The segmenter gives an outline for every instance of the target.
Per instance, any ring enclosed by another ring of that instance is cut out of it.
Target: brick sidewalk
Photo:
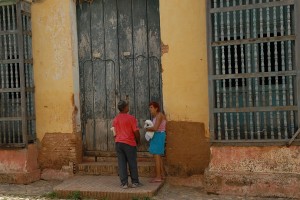
[[[201,182],[195,180],[202,179],[196,176],[188,179],[178,178],[170,178],[164,186],[159,190],[157,195],[151,198],[151,200],[287,200],[284,198],[264,198],[236,196],[216,195],[207,195],[202,186]],[[45,181],[41,180],[34,183],[26,185],[4,184],[0,184],[0,200],[37,200],[48,200],[50,199],[42,196],[44,195],[53,192],[53,188],[61,184],[61,181]],[[182,186],[179,185],[187,185],[190,187]]]

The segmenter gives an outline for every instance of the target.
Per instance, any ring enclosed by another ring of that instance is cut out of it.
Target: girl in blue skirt
[[[166,134],[165,129],[166,131],[166,118],[164,114],[160,111],[160,107],[158,103],[156,102],[151,102],[149,105],[149,109],[151,114],[153,117],[153,122],[154,126],[145,130],[155,132],[154,135],[150,141],[150,143],[149,152],[154,155],[155,162],[155,166],[156,176],[149,182],[162,182],[165,177],[165,172],[162,157],[165,153],[165,148]]]

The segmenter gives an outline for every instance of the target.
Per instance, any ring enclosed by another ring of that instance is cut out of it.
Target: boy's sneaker
[[[125,184],[121,184],[121,188],[124,189],[128,189],[128,184],[126,182]]]
[[[130,187],[135,188],[140,187],[144,185],[142,184],[138,182],[139,183],[132,183],[132,186]]]

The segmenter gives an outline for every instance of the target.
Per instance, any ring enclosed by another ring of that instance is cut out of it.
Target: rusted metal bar
[[[231,139],[234,139],[235,137],[235,130],[238,138],[240,139],[241,131],[240,117],[240,113],[235,113],[236,115],[236,120],[234,120],[236,125],[235,125],[236,127],[233,131]],[[236,108],[240,107],[239,98],[239,79],[234,79],[235,83],[235,105],[232,106]],[[235,74],[238,74],[239,72],[238,59],[238,49],[237,45],[234,45],[234,68]],[[237,36],[238,32],[237,29],[237,13],[235,10],[233,13],[233,25],[234,29],[233,30],[233,34],[234,40],[237,40]],[[235,0],[233,6],[236,6],[236,2]],[[232,119],[233,121],[233,116]]]
[[[220,119],[220,114],[217,114],[217,118],[215,121],[215,116],[211,111],[209,114],[209,127],[210,137],[211,141],[213,138],[220,137],[218,136],[222,134],[221,133],[220,129],[218,128]],[[213,26],[212,21],[213,17],[216,21],[218,18],[218,13],[217,13],[213,16],[209,14],[208,15],[206,19],[207,25],[206,34],[207,32],[207,44],[211,44],[213,40],[217,41],[219,37],[217,33],[215,33],[215,37],[213,39],[213,27],[219,23],[215,22]],[[217,94],[219,94],[219,87],[220,86],[216,85],[216,94],[214,90],[209,90],[209,98],[210,102],[214,102],[209,104],[209,109],[212,110],[215,106],[215,102],[219,100],[218,99]],[[220,53],[214,53],[214,51],[211,45],[207,45],[207,49],[208,59],[209,66],[212,66],[214,61],[218,64],[217,66],[219,67],[219,55],[215,61],[213,56]],[[209,75],[208,80],[210,85],[214,88],[215,84],[211,76],[211,75],[215,73],[214,71],[216,70],[216,73],[219,73],[217,68],[215,69],[212,67],[208,67],[208,71]],[[216,4],[216,0],[213,3],[211,0],[207,0],[206,3],[206,13],[209,13],[209,11],[214,4]],[[219,52],[219,48],[217,47],[215,52]],[[218,25],[216,29],[218,33]],[[215,81],[218,83],[219,85],[219,81]],[[217,107],[219,107],[218,105],[217,103]]]
[[[251,134],[251,139],[254,139],[255,135],[254,135],[256,132],[256,136],[259,140],[261,138],[260,133],[261,135],[260,126],[260,112],[257,112],[253,114],[253,134]],[[256,107],[261,106],[259,91],[259,78],[258,76],[254,78],[254,89],[253,94],[254,92],[253,105]],[[254,69],[253,69],[255,73],[259,73],[259,67],[258,46],[260,44],[253,44],[253,60],[252,64]],[[252,29],[253,37],[258,37],[258,29],[257,22],[259,21],[257,18],[256,11],[257,10],[253,9],[253,27]]]
[[[289,70],[293,70],[294,68],[293,63],[292,46],[292,42],[290,39],[288,42],[287,40],[288,46],[288,52],[287,50],[288,56],[288,68]],[[294,105],[294,90],[293,81],[293,77],[289,76],[288,75],[289,89],[289,101],[290,105]],[[290,6],[287,6],[287,35],[291,35],[292,33],[291,9]],[[290,112],[290,122],[291,132],[292,134],[295,130],[294,112]]]
[[[234,133],[233,117],[233,113],[229,113],[228,120],[229,123],[228,126],[229,133],[228,131],[229,136],[227,136],[231,139],[233,139]],[[227,35],[227,39],[228,39],[232,37],[231,33],[231,29],[232,23],[230,19],[231,14],[229,13],[231,12],[226,12],[226,23]],[[233,69],[232,62],[231,50],[231,46],[227,46],[227,51],[228,69],[228,73],[231,74],[232,74]],[[233,106],[233,96],[232,83],[232,79],[229,79],[229,86],[228,90],[229,94],[229,99],[228,106],[231,107]],[[228,7],[230,4],[229,0],[226,0],[226,6]]]
[[[239,12],[240,22],[240,39],[244,39],[245,38],[244,25],[245,23],[243,15],[244,11],[240,10]],[[245,47],[246,46],[242,44],[240,45],[241,49],[241,74],[245,74],[246,70],[245,61],[246,60],[244,51]],[[242,78],[242,101],[240,106],[238,107],[245,107],[246,105],[246,79],[244,78]],[[238,139],[241,139],[242,136],[244,136],[244,133],[247,129],[247,125],[246,114],[244,111],[241,116],[242,119],[241,124],[242,122],[242,127],[243,133],[240,134],[242,135],[238,135]],[[244,0],[240,0],[240,4],[242,4]],[[240,74],[239,72],[238,74]]]
[[[246,140],[212,140],[212,142],[217,143],[224,144],[228,143],[226,144],[245,144],[249,143],[251,145],[256,143],[257,144],[263,144],[270,145],[270,143],[286,145],[288,140],[282,139],[256,139],[252,140],[246,139],[248,140],[244,139]],[[294,141],[299,141],[297,140],[296,140]]]
[[[227,108],[227,94],[226,81],[224,78],[222,81],[222,93],[223,97],[222,100],[223,108]],[[222,63],[221,68],[221,72],[223,75],[226,74],[226,63],[225,47],[223,46],[221,46],[221,57]],[[220,21],[221,29],[221,41],[225,41],[225,27],[226,25],[224,17],[224,13],[220,13],[221,17],[221,23]],[[227,113],[222,113],[224,121],[225,137],[226,140],[228,140],[228,126]],[[220,7],[222,7],[224,6],[223,1],[220,2]]]
[[[14,97],[13,93],[9,93],[8,104],[6,105],[10,108],[8,112],[8,116],[13,116],[13,115],[15,108],[13,104],[14,104]],[[13,88],[13,64],[8,64],[8,81],[8,88]],[[9,122],[8,123],[8,131],[7,129],[8,135],[8,143],[13,143],[13,138],[14,132],[13,123]],[[10,30],[14,29],[13,28],[11,24],[11,17],[12,19],[11,12],[11,5],[7,5],[9,6],[6,6],[7,10],[8,28]],[[11,34],[9,34],[8,37],[8,44],[9,54],[9,58],[12,58],[13,50],[13,43]]]
[[[25,13],[28,14],[30,17],[31,13],[30,3],[25,1],[21,1],[19,2],[20,4],[20,9],[23,15]]]
[[[243,5],[228,7],[224,7],[220,6],[219,8],[212,8],[210,11],[210,13],[228,12],[233,11],[245,10],[249,10],[263,8],[273,7],[278,6],[282,6],[293,5],[295,1],[296,0],[285,0],[283,1],[277,1],[265,3],[258,3]]]
[[[33,59],[31,58],[27,58],[29,59],[24,59],[24,63],[27,64],[33,64]],[[28,42],[27,45],[30,45]]]
[[[1,0],[0,5],[1,6],[11,5],[16,3],[18,1],[16,0]]]
[[[27,146],[24,144],[17,143],[5,144],[7,143],[3,144],[4,143],[0,144],[0,148],[23,148]]]
[[[251,107],[233,108],[215,108],[213,109],[213,113],[222,113],[239,112],[267,112],[284,111],[297,111],[297,106],[268,106],[264,107]]]
[[[295,76],[297,75],[297,71],[291,69],[290,71],[282,71],[272,72],[274,71],[268,72],[258,72],[248,73],[232,74],[218,75],[214,75],[212,76],[214,80],[230,79],[239,78],[249,78],[264,77],[269,78],[267,77],[285,76]]]
[[[0,121],[5,122],[19,120],[21,120],[21,117],[2,117],[1,116]]]
[[[260,43],[275,42],[288,41],[292,41],[296,40],[296,36],[294,35],[289,35],[285,36],[270,37],[256,38],[250,38],[237,40],[221,41],[214,42],[211,44],[213,47],[218,46],[237,45],[246,44],[256,44]]]
[[[0,108],[0,118],[5,116],[4,114],[5,110],[4,103],[4,95],[0,90],[0,102],[2,106]],[[0,89],[3,89],[4,87],[4,64],[1,64],[0,62],[0,74],[1,80],[0,85]],[[2,35],[0,35],[0,60],[3,59],[4,59],[4,45],[3,47],[4,36]],[[5,143],[4,138],[4,128],[5,130],[4,123],[2,122],[0,122],[0,144]],[[0,30],[4,29],[3,28],[3,18],[0,14]]]
[[[19,32],[16,30],[8,30],[4,31],[0,31],[0,35],[5,35],[12,34],[16,34]]]
[[[19,88],[0,88],[0,93],[8,93],[15,92],[19,92],[22,90]]]
[[[7,23],[7,14],[6,6],[2,6],[3,26],[3,31],[5,31],[9,29]],[[9,77],[8,70],[8,65],[6,64],[3,65],[4,69],[3,71],[4,75],[4,83],[3,87],[5,88],[9,88],[8,85],[8,75]],[[4,109],[3,116],[7,117],[8,115],[8,108],[9,94],[5,93],[3,96],[4,100]],[[2,122],[3,126],[3,137],[4,143],[8,143],[7,130],[8,132],[8,125],[7,121],[4,121]],[[8,59],[8,48],[7,35],[4,35],[4,59]]]
[[[23,31],[23,35],[32,36],[32,32],[27,30],[25,31]]]
[[[0,64],[4,64],[17,63],[21,60],[17,59],[2,59],[4,60],[0,60]]]
[[[22,21],[21,8],[21,4],[19,1],[17,4],[17,18],[18,36],[19,60],[20,58],[19,67],[20,77],[21,97],[21,104],[22,124],[22,132],[23,142],[27,147],[28,142],[27,127],[27,120],[26,101],[25,83],[25,79],[24,74],[25,74],[24,69],[24,52],[23,54],[24,48],[24,41],[22,31]]]
[[[249,139],[249,134],[247,133],[250,133],[250,138],[252,138],[253,132],[253,114],[254,113],[250,112],[246,114],[247,118],[247,124],[248,128],[244,131],[245,139]],[[253,73],[252,70],[251,56],[252,54],[251,45],[252,44],[248,43],[246,45],[246,66],[245,64],[246,69],[246,73]],[[247,99],[246,97],[247,102],[245,102],[247,107],[251,107],[253,106],[252,97],[252,80],[253,79],[249,78],[247,80]],[[251,38],[251,15],[250,10],[246,10],[246,38],[249,39]],[[248,2],[249,4],[249,1],[245,1]]]
[[[214,53],[215,63],[216,68],[215,70],[215,74],[219,75],[220,73],[220,58],[219,53],[220,55],[220,49],[219,47],[215,47],[211,54]],[[220,38],[219,39],[218,22],[218,13],[215,13],[214,16],[214,41],[218,41]],[[216,104],[217,108],[220,108],[220,81],[217,80],[216,83],[216,96],[215,94],[216,100]],[[220,138],[221,138],[221,119],[220,121],[221,116],[219,112],[217,115],[217,122],[216,126],[217,130],[217,137]],[[214,4],[216,7],[217,1],[217,0],[214,0]],[[214,122],[210,125],[214,126]],[[209,80],[213,83],[214,83],[211,79]],[[211,51],[211,49],[208,50]],[[210,25],[210,20],[209,23]],[[209,39],[211,40],[210,37]],[[213,95],[212,93],[211,95]]]
[[[18,63],[15,63],[13,72],[14,76],[12,79],[14,83],[14,89],[18,90],[16,91],[14,91],[13,94],[15,100],[14,101],[14,117],[20,116],[19,109],[20,111],[19,96],[19,92],[21,92],[21,89],[19,88],[18,79],[19,76],[18,71]],[[21,134],[19,124],[20,126],[19,121],[12,121],[15,132],[13,137],[14,143],[18,143],[20,142],[19,139]],[[17,32],[13,34],[13,48],[14,46],[13,58],[16,59],[18,58],[17,36]],[[12,8],[12,28],[13,30],[17,30],[16,19],[16,5],[14,4]]]
[[[274,55],[275,71],[279,71],[279,67],[278,48],[279,43],[278,42],[274,42]],[[277,134],[278,138],[282,138],[281,127],[281,116],[279,111],[277,111],[276,114],[276,122]],[[279,91],[279,77],[277,76],[275,76],[275,96],[276,106],[280,106]],[[277,32],[277,8],[279,7],[273,7],[273,33],[275,37],[278,35]]]
[[[295,52],[296,50],[295,57],[295,67],[298,72],[298,75],[296,81],[295,79],[297,87],[296,86],[296,91],[297,97],[296,95],[297,100],[298,110],[296,114],[296,125],[298,129],[298,133],[299,135],[300,117],[300,106],[299,102],[300,98],[300,72],[299,74],[300,68],[300,59],[298,55],[300,50],[300,42],[299,37],[297,41],[295,41]],[[300,30],[300,14],[299,16],[300,2],[296,0],[293,11],[294,10],[296,10],[294,16],[295,14],[294,27],[295,25],[294,32],[295,32],[299,34]],[[297,137],[295,133],[293,137],[294,139]],[[292,23],[294,22],[290,21],[291,24],[294,24]],[[289,141],[292,142],[293,140]],[[291,144],[290,142],[289,146]]]
[[[260,93],[262,94],[261,103],[262,106],[266,106],[266,96],[265,81],[265,77],[272,76],[272,75],[267,74],[269,75],[264,76],[260,76],[261,78],[261,88],[262,92]],[[265,55],[264,48],[264,44],[262,43],[260,43],[260,53],[261,61],[260,63],[261,67],[260,74],[268,73],[270,72],[266,72],[265,66],[265,62],[264,55]],[[261,7],[259,10],[259,38],[263,38],[264,36],[264,25],[263,14],[263,10]],[[263,121],[263,128],[266,129],[267,121],[267,113],[265,112],[262,113]],[[264,139],[267,139],[267,134],[264,134]]]
[[[300,132],[300,128],[298,128],[298,129],[291,139],[287,142],[286,146],[288,147],[291,146],[291,145],[299,134]]]
[[[283,106],[286,106],[287,104],[287,98],[286,93],[287,95],[286,86],[286,76],[282,76],[282,102]],[[281,46],[281,65],[282,71],[286,71],[285,53],[285,42],[283,41],[280,42]],[[281,36],[284,35],[284,15],[283,6],[281,6],[280,9],[280,34]],[[287,120],[287,112],[285,111],[283,112],[284,118],[284,138],[287,139],[288,137]]]
[[[25,84],[25,88],[29,87],[29,68],[27,63],[25,63],[25,59],[26,61],[28,58],[28,39],[27,35],[23,34],[24,47],[24,72]],[[30,93],[26,91],[26,114],[27,116],[31,116],[30,110],[31,112],[30,104],[31,106],[30,97]],[[22,26],[23,24],[22,32],[27,31],[27,17],[22,12]],[[26,124],[27,122],[27,127],[26,134],[29,136],[31,133],[31,125],[30,120],[27,119]]]
[[[272,71],[271,54],[271,46],[270,42],[267,42],[267,68],[268,72],[270,72]],[[268,105],[271,106],[272,106],[273,102],[272,101],[273,97],[272,96],[273,93],[272,88],[272,81],[271,77],[268,77],[268,97],[267,95],[269,102],[268,100]],[[268,6],[266,9],[266,21],[267,27],[266,34],[267,38],[271,37],[270,30],[270,9]],[[270,128],[271,138],[274,139],[274,124],[273,113],[271,112],[269,112],[269,120],[268,124],[270,124]]]

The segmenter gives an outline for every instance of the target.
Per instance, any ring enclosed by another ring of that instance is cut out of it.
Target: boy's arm
[[[135,138],[137,145],[138,147],[140,144],[140,134],[139,130],[137,130],[134,132]]]
[[[135,140],[138,146],[140,145],[140,134],[138,126],[137,119],[135,118],[133,118],[132,125],[133,133],[134,131]]]

